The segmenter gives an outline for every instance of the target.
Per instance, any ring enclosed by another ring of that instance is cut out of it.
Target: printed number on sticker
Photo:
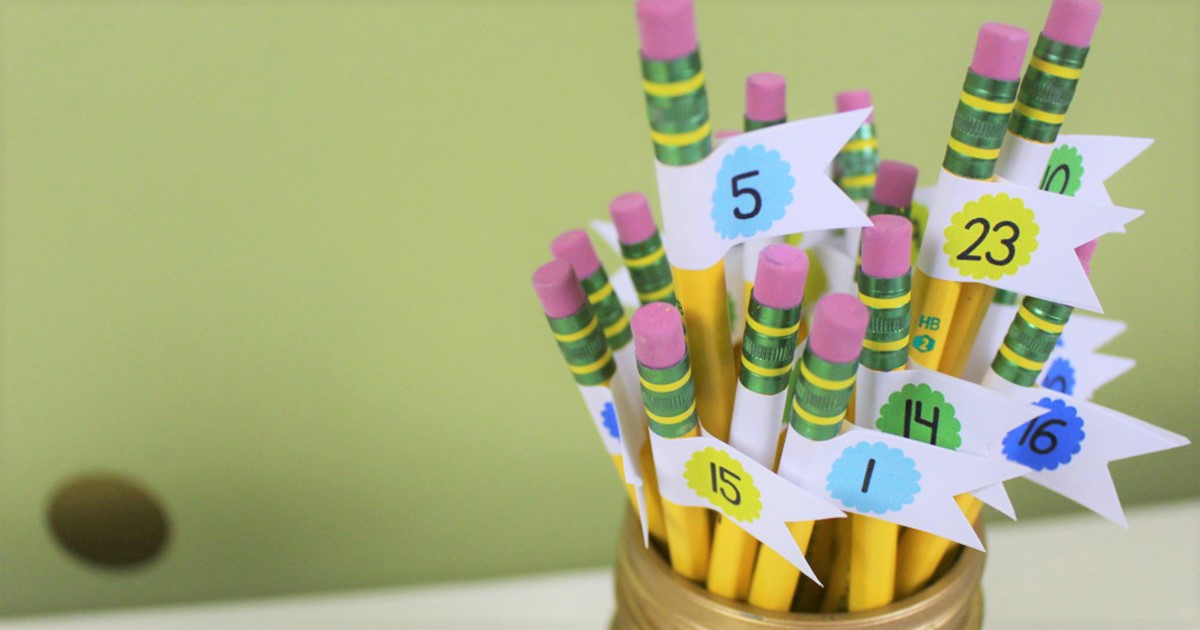
[[[952,215],[950,225],[945,228],[943,250],[949,257],[949,264],[965,277],[998,279],[1006,275],[1016,274],[1021,267],[1029,263],[1032,254],[1038,247],[1037,237],[1039,230],[1032,210],[1025,207],[1022,199],[1010,197],[1003,192],[996,195],[985,195],[974,201],[966,203],[961,210]]]
[[[1042,180],[1039,185],[1039,189],[1067,196],[1074,196],[1081,187],[1084,172],[1082,156],[1077,149],[1068,145],[1063,145],[1054,149],[1052,153]]]
[[[906,505],[912,503],[919,492],[921,474],[916,468],[914,460],[906,456],[902,450],[890,447],[882,442],[873,443],[861,442],[853,446],[847,447],[833,465],[826,479],[826,488],[834,499],[838,500],[847,508],[863,513],[884,514],[888,512],[901,510]]]
[[[1083,429],[1084,421],[1078,414],[1076,408],[1061,400],[1045,397],[1036,403],[1048,412],[1012,430],[1003,440],[1003,453],[1010,460],[1039,471],[1055,469],[1070,462],[1075,454],[1079,453],[1085,436]]]
[[[790,165],[781,158],[779,151],[767,150],[762,144],[749,147],[740,147],[725,157],[719,170],[711,199],[713,206],[711,214],[716,232],[724,239],[748,237],[770,228],[775,221],[782,219],[793,199],[794,178],[790,174]]]
[[[742,522],[751,522],[760,517],[762,509],[761,493],[754,483],[754,479],[741,463],[724,451],[710,447],[694,453],[685,466],[684,476],[690,488],[727,516]]]

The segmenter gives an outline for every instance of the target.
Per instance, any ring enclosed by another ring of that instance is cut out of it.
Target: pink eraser
[[[609,210],[617,231],[619,242],[629,245],[640,243],[654,235],[657,231],[647,199],[641,192],[631,192],[620,195],[610,202]]]
[[[845,363],[857,360],[862,350],[862,345],[868,325],[869,315],[865,306],[855,297],[847,294],[831,293],[821,298],[816,305],[808,345],[812,352],[821,359],[833,363]]]
[[[870,107],[873,105],[870,90],[855,90],[838,92],[835,96],[836,110],[840,113]],[[873,111],[872,113],[866,122],[873,122]]]
[[[573,315],[578,311],[585,301],[586,297],[570,264],[564,261],[558,260],[541,265],[532,276],[533,287],[542,305],[544,313],[549,317],[557,319]]]
[[[1052,4],[1042,34],[1048,39],[1075,47],[1088,47],[1102,11],[1102,4],[1095,0],[1055,0]]]
[[[678,59],[686,56],[697,50],[697,40],[693,2],[689,0],[638,0],[636,7],[642,55],[647,59],[664,61]]]
[[[663,369],[676,365],[686,354],[686,345],[681,314],[677,308],[667,303],[657,302],[641,306],[631,319],[636,359],[648,368]]]
[[[1098,245],[1098,239],[1094,239],[1076,248],[1075,252],[1086,273],[1090,275],[1091,269],[1090,264],[1093,256]]]
[[[577,277],[582,279],[590,277],[599,269],[601,265],[594,248],[587,235],[583,230],[577,229],[565,232],[552,241],[550,248],[555,259],[564,260],[570,263]]]
[[[1018,27],[1000,23],[985,23],[980,28],[970,68],[976,74],[999,81],[1015,81],[1019,80],[1029,39],[1028,32]]]
[[[912,224],[909,219],[898,215],[878,215],[871,218],[872,226],[862,230],[862,255],[861,270],[866,276],[878,278],[896,278],[909,273],[912,242]]]
[[[766,246],[759,254],[754,286],[752,290],[755,299],[765,306],[778,309],[789,309],[799,305],[803,297],[809,265],[808,257],[803,251],[792,245],[779,243]]]
[[[780,120],[786,117],[786,81],[784,77],[778,74],[770,73],[757,73],[747,77],[745,89],[745,116],[751,120],[763,122]]]
[[[737,130],[725,129],[714,131],[714,140],[721,141],[740,135],[742,132]]]
[[[901,162],[889,160],[885,160],[880,163],[877,172],[876,184],[872,194],[873,200],[884,205],[896,207],[903,207],[911,205],[914,191],[918,176],[918,170],[915,166]]]

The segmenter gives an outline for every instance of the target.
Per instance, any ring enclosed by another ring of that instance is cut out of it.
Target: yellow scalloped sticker
[[[760,517],[762,509],[761,494],[755,485],[752,477],[739,462],[724,451],[709,447],[701,451],[697,451],[686,464],[684,475],[689,487],[727,516],[742,522],[752,522]]]
[[[1000,193],[995,195],[984,195],[977,200],[966,203],[961,210],[952,215],[950,225],[945,228],[943,250],[949,257],[949,264],[963,276],[978,279],[997,279],[1017,273],[1021,267],[1029,263],[1032,253],[1037,250],[1039,229],[1033,211],[1025,206],[1022,199]]]

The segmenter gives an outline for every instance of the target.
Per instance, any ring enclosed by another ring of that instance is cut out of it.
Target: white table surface
[[[1148,506],[1129,510],[1129,531],[1088,513],[992,527],[988,533],[990,551],[984,575],[986,628],[1038,629],[1200,628],[1200,500]],[[602,568],[495,580],[409,587],[351,593],[29,618],[0,623],[0,628],[23,629],[108,630],[176,628],[418,628],[441,629],[606,628],[613,609],[611,568]]]

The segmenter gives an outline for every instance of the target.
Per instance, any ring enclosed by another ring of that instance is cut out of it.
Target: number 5
[[[731,504],[735,506],[740,505],[742,499],[740,491],[734,482],[741,481],[741,477],[729,470],[723,467],[718,467],[716,463],[710,462],[710,469],[712,488],[713,492],[718,492],[718,477],[721,485],[719,489],[720,495]],[[731,497],[726,491],[726,486],[732,490],[733,496]]]
[[[761,173],[757,170],[739,174],[731,178],[731,190],[732,194],[735,198],[741,195],[750,195],[753,200],[753,209],[748,212],[743,212],[740,207],[735,206],[733,213],[736,218],[744,220],[753,218],[761,211],[762,203],[762,198],[759,192],[754,188],[748,186],[739,188],[739,184],[741,180],[757,176]]]

